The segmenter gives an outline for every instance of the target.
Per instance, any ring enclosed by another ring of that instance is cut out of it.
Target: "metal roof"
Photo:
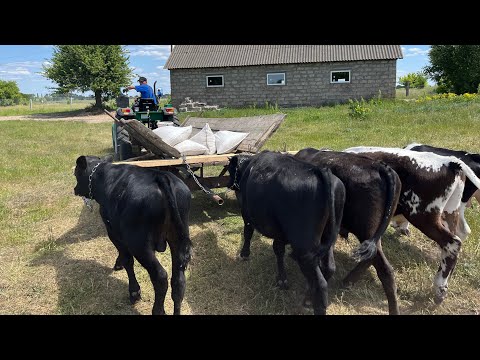
[[[166,69],[208,68],[213,67],[228,67],[262,65],[306,63],[352,61],[371,60],[390,60],[403,58],[400,45],[175,45],[164,67]]]

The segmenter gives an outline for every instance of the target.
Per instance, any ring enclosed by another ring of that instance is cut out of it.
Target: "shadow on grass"
[[[300,314],[304,312],[300,305],[303,299],[305,282],[296,262],[287,256],[285,261],[290,288],[286,290],[281,290],[275,285],[276,269],[276,263],[270,240],[264,241],[260,240],[258,236],[252,239],[251,253],[250,260],[244,261],[240,260],[234,256],[229,256],[223,248],[229,244],[224,244],[212,230],[203,230],[195,235],[191,241],[195,244],[202,244],[202,246],[196,246],[189,273],[185,298],[194,314],[246,315],[251,314],[257,315],[278,314]]]
[[[93,214],[88,208],[84,207],[79,217],[77,225],[66,233],[48,244],[48,251],[44,250],[46,244],[42,244],[35,249],[38,255],[30,262],[31,266],[42,266],[47,265],[55,268],[56,280],[58,291],[58,313],[63,314],[140,314],[129,302],[128,295],[128,283],[110,276],[113,272],[112,267],[105,266],[94,260],[73,259],[68,254],[68,250],[66,246],[91,240],[100,237],[107,236],[104,225],[98,213],[98,205],[95,204]],[[116,251],[112,246],[112,251]]]
[[[191,204],[190,215],[190,225],[202,225],[207,222],[220,220],[224,220],[230,217],[241,217],[240,208],[236,199],[234,193],[216,193],[221,196],[224,201],[223,205],[219,205],[207,195],[201,191],[196,191],[192,192],[193,196]],[[242,225],[243,227],[243,220]]]
[[[400,312],[402,314],[418,313],[420,311],[433,311],[436,306],[432,303],[433,289],[426,291],[419,290],[421,284],[409,283],[399,284],[398,278],[400,272],[408,272],[419,264],[425,264],[432,269],[432,278],[440,261],[430,253],[421,251],[415,244],[409,243],[408,239],[390,231],[382,235],[382,247],[387,258],[394,270],[396,279]],[[362,307],[380,309],[388,315],[388,306],[383,288],[373,266],[360,277],[359,281],[350,288],[346,289],[342,287],[342,281],[349,272],[355,267],[356,263],[353,258],[344,252],[335,251],[335,260],[337,269],[329,285],[336,297],[362,313]],[[360,242],[351,234],[349,240],[355,247]],[[339,238],[336,243],[346,240]],[[424,241],[433,241],[428,238]],[[428,279],[423,279],[428,283]]]

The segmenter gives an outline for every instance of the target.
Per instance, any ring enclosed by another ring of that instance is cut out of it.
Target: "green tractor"
[[[161,108],[155,103],[153,98],[144,98],[136,97],[132,106],[129,106],[129,98],[125,95],[121,95],[116,100],[118,107],[115,116],[116,119],[122,119],[127,120],[136,119],[152,130],[158,128],[158,122],[166,123],[163,125],[181,126],[177,116],[177,110],[170,104],[166,104]],[[125,160],[140,155],[140,149],[139,144],[135,144],[129,136],[128,132],[118,123],[114,122],[112,126],[112,135],[113,147],[115,151],[115,160]],[[156,80],[154,86],[154,93],[157,99],[158,104],[162,95],[161,88],[158,92],[155,90]]]

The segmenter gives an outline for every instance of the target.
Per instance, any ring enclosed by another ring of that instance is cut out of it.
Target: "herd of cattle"
[[[307,281],[304,304],[313,306],[314,314],[326,314],[328,294],[328,281],[335,271],[334,246],[338,235],[345,237],[351,232],[361,242],[354,255],[358,263],[343,281],[346,286],[355,283],[370,265],[374,266],[385,292],[390,314],[399,314],[394,271],[382,250],[381,237],[390,223],[404,234],[408,234],[409,222],[441,247],[441,261],[434,281],[435,301],[439,305],[447,296],[448,280],[455,266],[462,243],[471,231],[464,217],[465,210],[474,195],[480,202],[480,155],[419,144],[410,144],[404,148],[356,147],[346,149],[341,152],[306,148],[293,155],[267,151],[252,155],[239,154],[230,159],[228,169],[230,175],[229,188],[235,190],[244,223],[244,241],[240,256],[245,259],[250,256],[250,243],[254,230],[273,240],[273,248],[277,261],[277,283],[280,288],[287,288],[287,277],[284,264],[285,245],[291,245],[292,254]],[[165,252],[168,243],[172,259],[171,287],[175,314],[180,314],[185,288],[185,271],[191,256],[191,244],[189,230],[190,191],[181,179],[169,172],[130,165],[117,165],[93,156],[80,156],[76,162],[75,174],[77,181],[74,194],[97,201],[110,239],[118,250],[118,257],[114,266],[115,271],[125,268],[128,275],[130,300],[133,305],[140,297],[140,288],[134,273],[134,257],[148,272],[156,294],[152,314],[165,314],[164,302],[168,286],[168,275],[156,257],[155,251]]]

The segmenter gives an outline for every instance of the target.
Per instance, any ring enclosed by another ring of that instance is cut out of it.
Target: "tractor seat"
[[[158,107],[155,103],[153,98],[141,98],[139,101],[139,111],[143,112],[148,110],[151,111],[157,111]]]

